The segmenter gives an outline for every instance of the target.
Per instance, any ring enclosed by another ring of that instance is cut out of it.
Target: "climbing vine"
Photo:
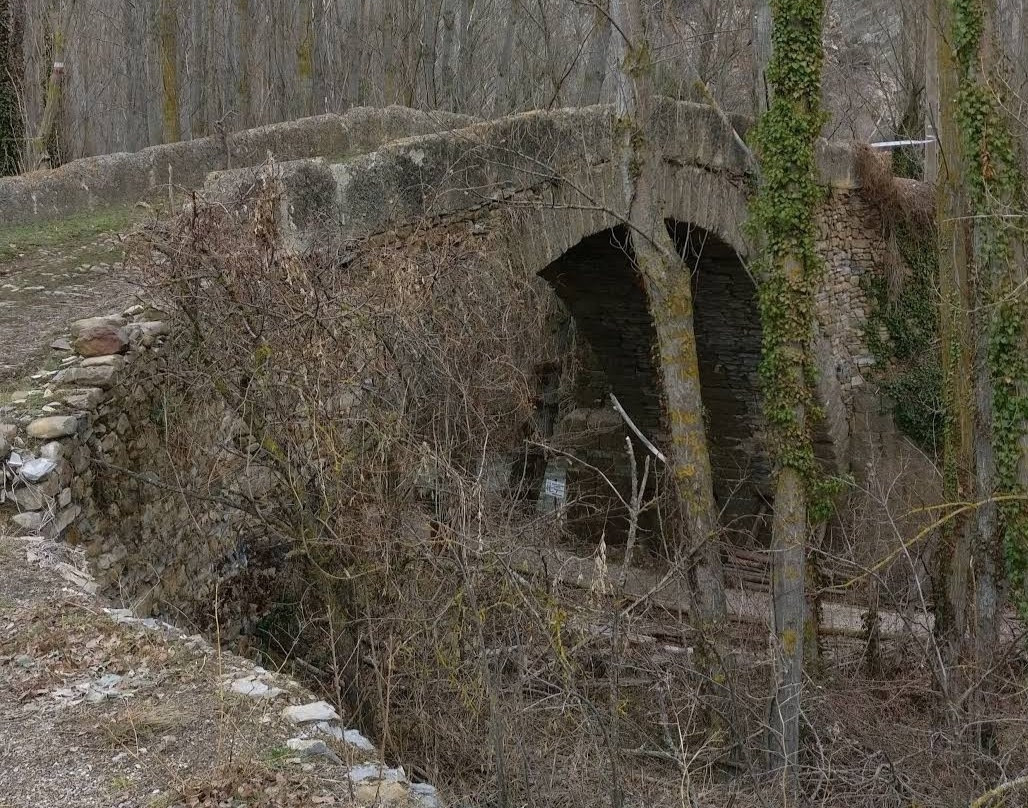
[[[1014,252],[1014,217],[1025,199],[1017,146],[1004,112],[998,84],[986,71],[999,65],[983,65],[982,50],[987,31],[986,10],[981,0],[952,0],[954,49],[959,75],[956,114],[966,167],[968,192],[974,218],[976,311],[988,312],[989,345],[987,358],[992,387],[993,422],[992,432],[996,463],[995,492],[980,492],[984,496],[994,493],[1002,496],[1022,492],[1018,477],[1025,421],[1028,417],[1028,359],[1025,355],[1026,296],[1020,290],[1019,264]],[[1023,501],[1005,500],[1000,506],[1006,567],[1014,597],[1022,611],[1028,612],[1028,512]]]
[[[815,372],[810,348],[814,311],[814,291],[824,268],[815,250],[815,211],[824,196],[816,173],[815,146],[825,119],[820,100],[823,51],[821,39],[823,0],[771,0],[772,17],[784,23],[773,26],[773,53],[766,75],[775,95],[752,135],[761,160],[761,184],[751,208],[750,225],[763,240],[760,301],[763,333],[762,377],[771,451],[779,468],[793,467],[803,476],[808,490],[812,520],[821,521],[830,509],[833,487],[821,474],[812,448],[812,421],[820,416],[813,391]]]
[[[909,271],[898,294],[890,294],[889,283],[885,277],[870,272],[861,278],[862,287],[872,302],[865,333],[866,342],[880,369],[882,390],[892,399],[894,417],[899,428],[922,448],[933,452],[942,447],[946,410],[942,400],[943,375],[940,359],[935,347],[940,323],[935,281],[939,269],[933,231],[924,234],[916,233],[908,223],[900,222],[892,225],[897,260]]]

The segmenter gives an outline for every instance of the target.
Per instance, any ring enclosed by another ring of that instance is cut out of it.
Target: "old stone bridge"
[[[648,299],[623,245],[626,202],[619,196],[612,108],[533,112],[489,122],[396,108],[350,111],[229,135],[76,161],[59,169],[0,181],[0,228],[21,228],[94,215],[99,211],[186,201],[193,189],[212,201],[243,205],[271,182],[277,188],[275,215],[288,249],[299,250],[330,240],[345,242],[409,227],[473,229],[500,209],[502,258],[531,277],[543,277],[559,295],[598,362],[607,383],[640,429],[659,443],[667,440]],[[747,267],[754,250],[744,227],[752,179],[738,134],[746,126],[702,105],[666,102],[660,109],[655,133],[665,162],[658,194],[665,219],[693,277],[701,378],[718,498],[728,525],[750,531],[768,495],[768,462],[763,446],[757,372],[761,339],[755,281]],[[879,214],[861,195],[853,147],[822,142],[817,155],[827,198],[820,214],[818,247],[827,267],[817,298],[818,393],[826,415],[817,437],[819,454],[832,472],[863,478],[875,457],[907,455],[867,371],[874,363],[864,339],[870,304],[861,278],[877,272],[886,246]],[[6,472],[14,487],[35,492],[14,499],[30,530],[89,532],[98,508],[89,456],[118,454],[127,464],[142,444],[127,424],[143,392],[118,385],[121,363],[93,361],[41,375],[41,397],[6,406],[0,421],[11,421],[0,450],[20,452],[19,458],[54,457],[57,468],[51,481],[27,479],[13,466]],[[104,535],[95,550],[112,585],[123,585],[137,540]],[[151,346],[160,328],[145,324],[125,332]],[[55,430],[35,426],[41,416],[66,420]],[[187,577],[212,559],[183,561]],[[69,443],[62,449],[43,442],[55,437]],[[179,562],[167,557],[155,575]]]
[[[633,267],[622,226],[627,210],[617,172],[613,112],[608,106],[534,113],[390,142],[365,155],[339,162],[325,158],[219,172],[209,177],[205,191],[215,199],[244,199],[262,175],[278,182],[278,225],[293,249],[301,250],[330,239],[354,240],[415,224],[424,227],[469,227],[497,207],[510,212],[502,224],[506,258],[528,275],[545,277],[564,302],[598,360],[610,388],[639,427],[662,444],[670,437],[663,416],[655,339],[646,291]],[[693,276],[701,378],[718,498],[730,521],[752,519],[768,495],[768,463],[763,448],[757,370],[762,345],[755,282],[747,267],[754,250],[745,228],[752,166],[738,132],[745,132],[746,120],[730,121],[707,105],[667,102],[660,110],[655,134],[665,162],[659,191],[664,217]],[[852,459],[850,438],[855,392],[864,385],[863,369],[872,363],[863,342],[867,303],[859,278],[873,269],[884,245],[875,212],[860,198],[853,146],[822,142],[817,155],[828,198],[821,214],[819,247],[828,268],[818,298],[819,393],[826,416],[817,435],[819,453],[832,473],[848,473]]]

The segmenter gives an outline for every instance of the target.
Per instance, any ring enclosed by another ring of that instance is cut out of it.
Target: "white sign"
[[[548,478],[544,480],[544,493],[549,496],[562,500],[566,497],[566,485],[564,479],[554,479]]]

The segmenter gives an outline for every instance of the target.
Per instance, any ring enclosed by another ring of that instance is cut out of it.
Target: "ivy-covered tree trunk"
[[[974,373],[973,449],[975,493],[978,499],[971,545],[974,602],[973,647],[976,672],[981,678],[991,670],[998,636],[1000,573],[1004,559],[1014,592],[1022,592],[1028,567],[1028,516],[1024,502],[1023,455],[1028,398],[1025,393],[1028,374],[1026,330],[1028,298],[1022,286],[1026,270],[1017,260],[1024,255],[1022,228],[1016,222],[1023,214],[1025,203],[1019,148],[1003,93],[1009,81],[998,49],[1003,38],[997,27],[995,0],[951,0],[952,44],[957,78],[956,121],[964,166],[972,236],[967,291],[967,309],[973,333]],[[980,687],[972,689],[971,710],[982,746],[991,744],[990,727],[981,720]]]
[[[944,375],[944,394],[947,417],[943,442],[944,498],[947,503],[972,502],[975,495],[973,471],[974,411],[972,382],[974,378],[973,339],[968,323],[971,309],[970,272],[971,237],[964,177],[964,164],[957,123],[957,69],[952,42],[952,0],[936,0],[934,23],[939,86],[938,157],[936,212],[939,247],[940,337]],[[973,522],[969,514],[960,513],[942,527],[935,591],[935,630],[942,657],[941,686],[953,709],[962,689],[960,660],[967,629],[968,592]]]
[[[996,240],[1006,225],[994,220],[973,221],[974,240],[972,244],[975,284],[973,318],[975,337],[975,432],[974,441],[976,490],[983,501],[976,513],[972,554],[974,574],[974,656],[977,672],[982,675],[993,666],[998,638],[999,602],[998,574],[1001,568],[1000,536],[998,530],[998,504],[995,498],[997,477],[996,456],[994,438],[996,427],[994,416],[994,400],[996,392],[990,360],[990,311],[1003,289],[1002,279],[1007,270],[1003,263],[1011,255],[1001,256],[1002,247]],[[997,33],[991,23],[995,16],[990,0],[983,0],[980,8],[983,33],[979,41],[976,56],[968,66],[967,80],[988,87],[990,66],[994,61],[988,38]],[[984,709],[982,687],[976,687],[972,695],[971,712],[975,719],[979,743],[984,749],[991,744],[992,723],[983,721]],[[1000,212],[981,205],[989,191],[982,187],[982,198],[972,190],[971,200],[975,213],[981,212],[988,219]],[[978,150],[978,172],[986,184],[990,165],[982,165],[982,157],[995,143],[995,135],[990,134],[993,143],[981,143]],[[975,158],[973,151],[966,156],[970,164]],[[1007,146],[1012,147],[1013,141],[1007,136]],[[1016,452],[1019,448],[1015,441],[1012,449]]]
[[[814,457],[810,420],[813,416],[813,296],[822,265],[815,253],[815,213],[821,197],[814,154],[824,117],[820,105],[821,88],[823,0],[771,0],[772,52],[767,71],[770,101],[766,114],[759,120],[755,134],[761,170],[761,185],[753,207],[753,221],[763,236],[761,299],[764,397],[776,484],[772,538],[773,600],[776,656],[766,743],[770,769],[783,777],[789,791],[795,791],[799,750],[805,616],[805,555],[812,522],[822,517],[830,498]]]
[[[622,138],[620,165],[634,260],[647,290],[658,343],[666,407],[672,434],[671,461],[673,474],[684,512],[689,543],[687,559],[691,570],[693,606],[699,628],[722,624],[727,613],[719,554],[718,525],[708,445],[705,431],[694,325],[690,274],[667,230],[656,191],[662,166],[659,144],[654,142],[650,124],[655,100],[653,59],[645,33],[645,21],[640,0],[611,0],[617,63],[618,130]]]
[[[24,137],[24,121],[20,101],[24,70],[22,50],[24,23],[24,11],[22,0],[0,0],[0,176],[17,174],[20,170]]]

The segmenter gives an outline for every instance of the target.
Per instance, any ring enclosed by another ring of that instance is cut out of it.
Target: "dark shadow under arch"
[[[763,444],[758,372],[761,347],[761,334],[756,288],[735,251],[717,237],[697,227],[669,221],[669,229],[693,279],[695,321],[702,391],[717,500],[726,526],[748,533],[753,529],[769,494],[769,465]],[[540,272],[570,312],[578,333],[588,344],[610,390],[616,395],[636,424],[658,445],[666,448],[670,438],[662,404],[660,376],[656,356],[656,337],[644,288],[633,264],[624,228],[618,227],[588,236]],[[603,408],[609,406],[602,395],[594,395],[592,401],[576,401],[577,406]]]

